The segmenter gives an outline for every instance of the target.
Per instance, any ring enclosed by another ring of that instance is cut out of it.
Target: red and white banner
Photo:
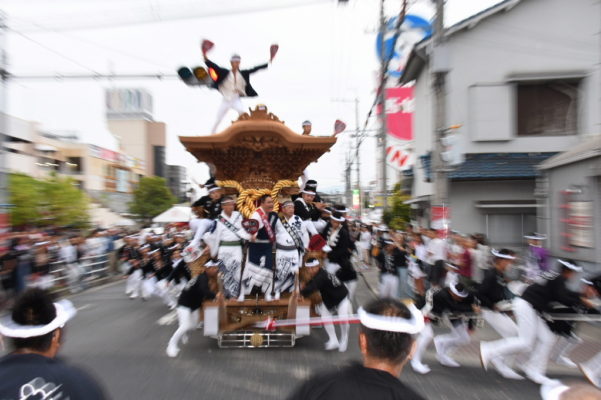
[[[388,134],[399,140],[408,141],[413,140],[413,122],[414,102],[413,87],[400,87],[398,88],[391,88],[385,89],[385,110],[387,122],[387,126]]]
[[[404,145],[392,144],[386,147],[386,158],[387,164],[391,166],[397,170],[402,171],[409,169],[414,165],[415,161],[415,156],[413,152]]]
[[[448,232],[449,227],[450,223],[450,209],[445,206],[434,206],[434,204],[431,208],[431,228],[437,230],[442,231],[445,236]]]

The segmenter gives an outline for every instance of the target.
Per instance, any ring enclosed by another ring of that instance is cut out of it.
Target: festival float
[[[224,131],[208,136],[194,136],[180,137],[181,142],[196,159],[209,165],[218,185],[224,189],[225,193],[236,197],[237,209],[248,219],[256,208],[255,201],[264,194],[271,195],[275,204],[274,211],[278,211],[281,203],[300,191],[296,181],[309,164],[316,161],[336,143],[336,137],[300,135],[289,128],[263,105],[259,105],[243,114]],[[311,315],[312,304],[320,300],[313,298],[297,299],[296,291],[278,300],[266,301],[257,295],[252,299],[241,301],[229,299],[218,302],[204,302],[204,336],[216,338],[220,348],[233,347],[257,348],[264,347],[293,347],[296,339],[310,334],[310,324],[273,328],[267,321],[298,319],[308,319]],[[305,277],[301,268],[300,281]]]

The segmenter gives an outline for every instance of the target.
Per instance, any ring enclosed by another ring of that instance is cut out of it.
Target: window
[[[544,81],[522,82],[517,83],[517,136],[552,136],[573,135],[578,133],[578,102],[581,79],[572,78],[568,79],[557,79]]]
[[[77,174],[83,173],[82,172],[83,168],[82,163],[82,158],[80,157],[67,157],[67,161],[66,164],[68,173]]]

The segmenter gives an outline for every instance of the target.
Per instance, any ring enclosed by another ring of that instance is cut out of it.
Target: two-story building
[[[480,232],[486,234],[495,246],[520,246],[523,242],[522,235],[533,230],[547,233],[545,205],[535,197],[536,178],[539,174],[537,165],[560,152],[566,151],[601,130],[601,17],[601,3],[587,0],[506,0],[446,29],[444,44],[448,58],[448,72],[446,76],[446,125],[463,124],[456,135],[456,145],[464,155],[464,162],[448,173],[452,228],[467,233]],[[433,113],[434,95],[432,85],[432,38],[416,44],[399,83],[406,84],[414,83],[415,104],[413,149],[419,160],[414,167],[411,203],[418,221],[425,226],[429,221],[430,200],[434,189],[431,180],[430,154],[433,148]]]

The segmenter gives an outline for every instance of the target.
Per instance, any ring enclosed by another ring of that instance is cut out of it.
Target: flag
[[[212,41],[205,39],[203,39],[201,44],[201,48],[203,55],[204,55],[213,48],[214,44]]]
[[[279,45],[277,44],[272,44],[270,47],[270,61],[274,60],[273,59],[277,53],[279,49]]]
[[[339,134],[345,130],[346,129],[346,125],[343,121],[339,120],[336,120],[334,126],[334,132],[333,136],[335,136]]]

